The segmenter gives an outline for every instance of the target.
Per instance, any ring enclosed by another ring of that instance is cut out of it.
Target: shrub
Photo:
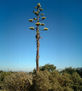
[[[9,91],[29,91],[29,89],[32,84],[32,75],[26,74],[28,73],[20,72],[16,72],[18,73],[13,73],[5,78],[4,83],[4,88]]]
[[[52,64],[47,64],[45,65],[40,67],[41,72],[42,71],[46,70],[50,72],[52,72],[56,70],[56,66],[55,66]]]
[[[6,76],[10,75],[12,73],[10,72],[5,72],[1,71],[0,74],[0,82],[3,82]]]
[[[34,75],[33,80],[33,90],[31,91],[48,91],[49,90],[51,86],[50,87],[49,76],[51,74],[47,71],[40,71],[40,72]]]
[[[74,91],[81,91],[82,89],[82,79],[78,73],[76,72],[75,72],[72,74],[73,86]]]
[[[82,67],[78,68],[76,70],[78,74],[82,77]]]
[[[71,87],[73,82],[71,79],[71,75],[67,73],[65,73],[61,75],[58,80],[61,86],[66,87],[67,86]]]
[[[64,91],[75,91],[73,89],[68,87],[64,87]]]

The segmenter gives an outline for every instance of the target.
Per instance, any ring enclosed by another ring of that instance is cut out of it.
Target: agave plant
[[[36,72],[39,72],[39,44],[40,46],[39,39],[41,38],[40,35],[40,26],[44,26],[45,24],[40,22],[45,19],[47,18],[45,16],[44,18],[44,13],[42,13],[43,9],[44,8],[42,8],[40,3],[39,2],[35,8],[35,10],[33,10],[33,12],[36,16],[36,18],[30,19],[29,20],[31,23],[32,21],[36,23],[34,24],[37,26],[33,27],[29,27],[29,29],[37,31],[36,32],[36,41],[37,47],[36,60]],[[48,30],[48,28],[44,28],[44,30]],[[42,29],[41,31],[43,31]]]

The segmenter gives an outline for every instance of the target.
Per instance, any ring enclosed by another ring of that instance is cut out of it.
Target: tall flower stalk
[[[29,27],[29,29],[36,31],[36,43],[37,47],[36,56],[36,72],[39,72],[39,53],[40,41],[39,43],[40,37],[40,31],[45,31],[49,29],[45,27],[43,30],[40,30],[40,26],[44,26],[46,24],[42,23],[41,22],[47,18],[45,17],[43,12],[42,14],[43,9],[44,8],[42,8],[40,3],[39,2],[35,8],[35,10],[33,10],[33,14],[34,13],[36,17],[32,19],[29,19],[29,22],[34,22],[36,26],[34,27]]]

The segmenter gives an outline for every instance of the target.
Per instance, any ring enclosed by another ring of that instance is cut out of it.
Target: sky
[[[54,64],[57,68],[58,69],[62,69],[68,67],[82,67],[82,0],[0,0],[0,70],[4,70],[11,71],[9,70],[16,71],[32,71],[36,66],[36,37],[35,39],[36,32],[28,29],[31,26],[35,26],[35,24],[33,23],[28,22],[28,19],[33,18],[36,16],[33,14],[33,10],[37,3],[41,3],[41,5],[43,8],[44,9],[43,12],[47,18],[43,21],[45,23],[45,27],[48,27],[48,31],[41,31],[40,34],[41,37],[40,42],[40,56],[39,65],[42,66],[46,64]],[[43,26],[41,29],[44,28]]]

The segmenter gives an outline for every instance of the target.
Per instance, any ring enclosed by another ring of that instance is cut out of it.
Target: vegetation
[[[18,73],[14,73],[8,76],[4,79],[4,88],[10,91],[17,91],[15,90],[20,91],[29,91],[29,89],[32,84],[32,75],[22,72],[16,72]]]
[[[36,73],[36,70],[32,70],[34,71],[29,73],[21,72],[6,72],[0,71],[0,89],[3,89],[1,90],[0,91],[82,91],[82,68],[73,68],[71,67],[63,69],[65,70],[59,71],[56,69],[56,66],[48,64],[45,64],[47,65],[42,66],[38,69],[40,69],[40,72],[38,73]]]
[[[43,11],[43,8],[42,8],[40,3],[39,2],[35,8],[35,10],[33,10],[34,15],[35,13],[35,18],[31,19],[29,19],[29,22],[35,22],[33,23],[37,26],[33,27],[29,27],[30,30],[32,30],[36,31],[36,37],[35,35],[36,39],[37,48],[36,55],[36,72],[39,72],[39,51],[40,41],[39,43],[40,37],[40,31],[47,31],[49,29],[45,27],[44,29],[40,29],[40,26],[44,26],[45,25],[42,21],[42,24],[41,21],[46,19],[46,16],[45,18],[44,13],[40,13]]]

